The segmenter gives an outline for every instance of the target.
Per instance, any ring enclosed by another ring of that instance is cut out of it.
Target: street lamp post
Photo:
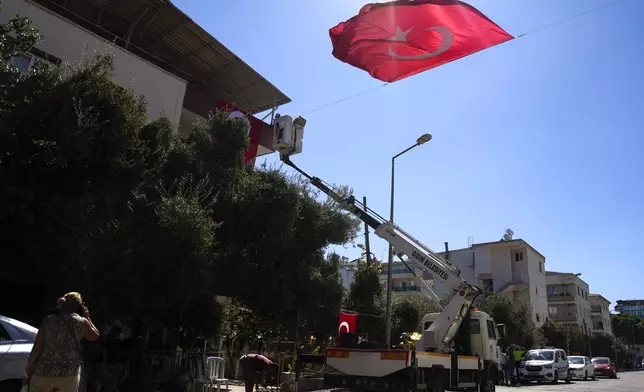
[[[391,301],[392,291],[392,280],[393,258],[393,248],[391,244],[389,245],[388,260],[388,269],[387,278],[386,299],[385,328],[385,337],[387,346],[390,347],[391,341],[391,309],[392,305]],[[432,138],[431,134],[424,134],[417,139],[416,143],[399,153],[393,156],[391,160],[391,184],[390,207],[390,221],[393,225],[394,219],[394,201],[395,167],[395,159],[411,150],[412,149],[425,143],[431,140]]]

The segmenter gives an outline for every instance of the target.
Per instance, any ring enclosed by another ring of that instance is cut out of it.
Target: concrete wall
[[[118,47],[114,46],[109,49],[115,54],[115,74],[112,79],[116,84],[133,90],[140,95],[144,95],[148,105],[148,116],[151,121],[160,117],[162,112],[178,127],[186,88],[186,82],[143,60]],[[44,38],[36,47],[66,62],[76,62],[82,59],[84,54],[92,55],[97,51],[102,51],[108,43],[99,37],[44,8],[24,0],[10,0],[2,4],[3,10],[0,14],[0,23],[5,22],[18,14],[28,17],[32,22],[32,26],[40,31]]]
[[[603,327],[602,329],[594,329],[593,327],[593,332],[602,332],[611,335],[613,335],[611,319],[610,312],[610,301],[607,300],[600,296],[595,295],[591,295],[587,298],[591,306],[591,319],[595,325],[597,322],[601,322]],[[593,312],[593,308],[599,308],[600,312]]]
[[[497,292],[507,287],[511,284],[523,284],[527,286],[523,291],[508,294],[514,299],[532,307],[532,319],[537,325],[541,325],[545,320],[548,311],[547,304],[545,274],[545,265],[541,264],[541,271],[539,271],[540,263],[546,263],[544,259],[523,242],[511,243],[498,242],[465,249],[454,250],[449,252],[449,260],[461,269],[461,277],[470,282],[484,289],[482,280],[492,278],[494,291]],[[513,254],[518,251],[523,252],[523,261],[514,262]],[[441,295],[446,293],[446,289],[435,282],[437,293]],[[440,256],[445,257],[444,251]]]
[[[545,259],[536,252],[529,248],[527,248],[526,253],[526,259],[525,259],[529,277],[529,284],[530,302],[533,313],[533,320],[537,326],[543,325],[548,315],[547,289],[545,271]]]
[[[565,286],[572,297],[572,301],[567,301],[564,306],[561,301],[558,301],[556,297],[550,297],[549,306],[556,306],[559,310],[565,307],[572,308],[576,314],[576,319],[573,323],[581,327],[585,324],[588,329],[592,330],[592,324],[590,308],[590,304],[587,298],[589,293],[589,287],[587,283],[578,277],[566,278],[573,276],[572,274],[547,274],[546,277],[547,286],[552,286],[558,289]]]
[[[353,263],[341,264],[339,268],[339,272],[342,282],[343,286],[345,290],[349,290],[351,285],[354,281],[357,268]]]

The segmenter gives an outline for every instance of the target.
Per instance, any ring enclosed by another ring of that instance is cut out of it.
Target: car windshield
[[[548,350],[543,350],[539,351],[529,351],[526,355],[524,359],[528,361],[531,360],[552,361],[554,357],[554,351]]]
[[[8,326],[9,327],[13,327],[13,329],[18,335],[11,338],[23,341],[34,342],[38,329],[32,326],[14,319],[8,318],[9,317],[0,316],[0,323]]]
[[[585,362],[583,357],[576,357],[570,356],[568,357],[570,365],[571,364],[584,364]]]
[[[608,359],[606,358],[597,358],[592,360],[592,362],[595,364],[604,364],[608,365],[610,363]]]

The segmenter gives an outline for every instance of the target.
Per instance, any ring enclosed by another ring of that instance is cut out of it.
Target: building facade
[[[252,115],[286,103],[291,100],[194,22],[169,1],[159,0],[116,2],[101,0],[12,0],[3,2],[0,23],[5,23],[19,14],[28,17],[43,37],[31,53],[23,58],[12,59],[13,64],[26,72],[38,59],[55,63],[80,61],[85,57],[107,50],[113,53],[115,69],[113,79],[115,83],[145,97],[149,119],[154,120],[165,115],[183,136],[190,132],[194,121],[205,118],[223,104],[234,106]],[[273,130],[269,124],[262,123],[256,138],[257,156],[273,152]]]
[[[348,291],[350,289],[351,285],[354,281],[357,270],[357,264],[349,262],[343,261],[340,263],[339,270],[340,278],[341,278],[344,289]]]
[[[392,296],[397,296],[399,297],[408,293],[422,293],[427,291],[427,289],[420,281],[421,278],[432,290],[434,282],[431,275],[416,267],[414,268],[412,263],[408,263],[409,266],[413,268],[414,273],[413,273],[401,262],[394,262],[392,265]],[[384,287],[386,286],[388,275],[388,264],[384,264],[381,272],[380,273],[380,279]],[[415,273],[419,277],[417,278],[414,274]]]
[[[460,268],[462,277],[469,282],[477,285],[486,292],[504,293],[512,297],[513,301],[526,305],[530,310],[533,322],[538,326],[542,325],[545,321],[547,316],[547,306],[545,268],[545,257],[524,240],[520,239],[473,244],[469,248],[453,250],[449,250],[446,243],[446,251],[438,254]],[[445,288],[441,287],[436,283],[436,291],[441,296],[447,294]]]
[[[591,306],[589,300],[589,287],[587,283],[580,278],[580,274],[566,273],[547,271],[546,273],[548,300],[548,306],[549,318],[555,321],[569,326],[578,328],[581,333],[588,336],[592,333]]]
[[[615,307],[615,311],[621,314],[629,315],[633,315],[644,319],[644,300],[617,300]]]
[[[592,333],[604,333],[613,336],[612,325],[610,311],[610,306],[611,302],[604,297],[598,294],[589,294],[588,299],[591,309]]]

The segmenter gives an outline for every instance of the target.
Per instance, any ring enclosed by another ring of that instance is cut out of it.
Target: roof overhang
[[[122,48],[154,64],[214,97],[228,102],[253,114],[261,112],[291,102],[289,98],[202,28],[168,0],[29,0],[60,15]]]

